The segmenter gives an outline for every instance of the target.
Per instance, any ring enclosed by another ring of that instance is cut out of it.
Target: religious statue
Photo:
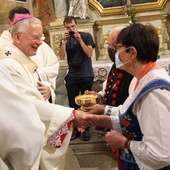
[[[67,5],[66,0],[54,0],[54,5],[55,13],[56,21],[63,21],[65,17],[67,14]]]
[[[73,16],[79,19],[87,19],[89,18],[88,13],[88,8],[89,10],[88,4],[88,0],[70,0],[69,10],[68,12],[68,16]]]

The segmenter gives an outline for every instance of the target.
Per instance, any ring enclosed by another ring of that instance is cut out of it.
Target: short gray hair
[[[13,36],[15,32],[19,32],[24,33],[27,29],[28,25],[31,23],[39,24],[42,25],[41,19],[40,21],[38,18],[32,17],[34,18],[30,18],[22,20],[18,22],[13,25],[10,31],[12,36]]]

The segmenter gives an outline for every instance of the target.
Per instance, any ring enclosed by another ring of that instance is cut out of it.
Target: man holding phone
[[[91,58],[93,53],[93,49],[95,46],[92,36],[88,33],[82,32],[77,31],[77,22],[75,17],[71,16],[67,16],[64,20],[63,23],[66,29],[62,37],[60,50],[59,54],[61,60],[64,60],[65,56],[65,52],[67,54],[68,70],[68,72],[65,78],[67,93],[69,102],[69,106],[73,108],[78,109],[79,107],[75,102],[75,96],[79,95],[80,93],[83,94],[85,90],[91,90],[92,88],[93,81],[94,75],[93,71]],[[84,133],[83,131],[83,140],[87,142],[90,138],[89,133],[89,129],[88,127]],[[75,127],[71,140],[72,139],[73,140],[74,139],[80,135],[80,134]]]

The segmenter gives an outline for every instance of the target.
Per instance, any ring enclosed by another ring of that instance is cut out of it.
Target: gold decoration
[[[91,106],[97,104],[99,102],[98,98],[98,94],[82,94],[84,95],[79,95],[75,97],[75,103],[80,106],[81,106],[81,110],[85,111],[87,110],[84,110],[82,106]]]
[[[108,31],[108,33],[104,35],[104,41],[107,45],[108,43],[108,39],[110,31]]]
[[[123,6],[110,7],[104,8],[100,3],[98,0],[89,0],[89,5],[98,11],[101,15],[102,16],[106,16],[111,15],[109,16],[116,14],[122,14]],[[157,0],[157,2],[152,2],[149,0],[148,1],[148,3],[141,3],[141,4],[139,3],[134,5],[135,8],[138,12],[158,10],[163,9],[165,5],[168,0]]]
[[[53,35],[53,40],[54,44],[53,42],[54,46],[54,51],[57,56],[59,55],[60,43],[62,39],[62,34],[55,34],[57,35]]]
[[[162,29],[159,27],[156,28],[158,36],[160,37],[162,33]]]

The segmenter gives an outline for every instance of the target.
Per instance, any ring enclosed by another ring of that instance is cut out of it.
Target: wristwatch
[[[62,44],[66,44],[67,42],[67,40],[62,39],[61,42]]]

